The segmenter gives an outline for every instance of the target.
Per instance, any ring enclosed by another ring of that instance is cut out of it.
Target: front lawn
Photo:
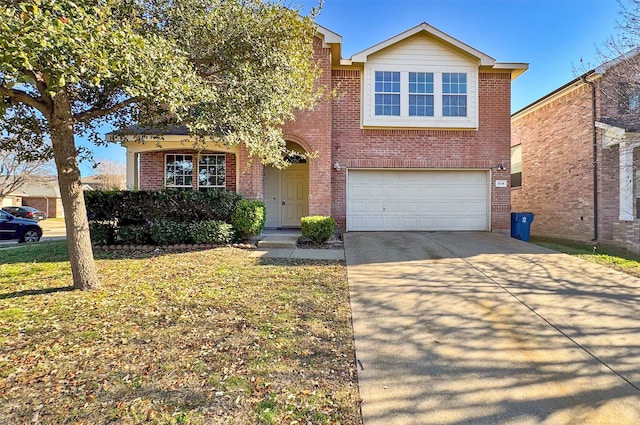
[[[600,243],[589,243],[560,239],[537,237],[531,237],[531,242],[536,244],[542,246],[580,258],[584,260],[605,266],[633,276],[640,277],[640,254],[637,254],[612,244]]]
[[[71,278],[64,241],[0,250],[0,423],[87,424],[137,424],[361,424],[345,267],[343,263],[255,259],[242,249],[222,248],[193,252],[95,253],[104,289],[89,293],[70,290]]]

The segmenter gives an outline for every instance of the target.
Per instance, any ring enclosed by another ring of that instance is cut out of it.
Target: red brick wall
[[[314,43],[314,60],[321,71],[320,77],[316,84],[316,88],[322,89],[325,95],[315,106],[312,111],[301,111],[297,113],[294,121],[287,122],[283,129],[284,138],[288,141],[296,143],[306,151],[318,154],[309,160],[309,215],[331,215],[331,124],[332,104],[330,96],[330,90],[332,86],[331,71],[331,52],[329,48],[323,48],[321,39],[315,38]],[[239,158],[241,176],[239,192],[248,198],[263,199],[263,184],[264,172],[262,164],[255,158],[250,158],[246,150],[241,146]]]
[[[238,192],[248,199],[254,199],[263,200],[263,167],[257,158],[250,157],[247,150],[243,145],[239,145],[238,163],[239,167],[238,168],[240,174]]]
[[[142,190],[153,190],[162,189],[164,186],[165,151],[159,151],[157,152],[146,152],[140,154],[139,165],[139,188]]]
[[[318,154],[309,160],[309,215],[331,215],[331,159],[331,123],[332,105],[329,92],[332,85],[331,64],[331,54],[330,49],[322,47],[322,42],[317,37],[314,41],[314,60],[321,71],[321,75],[315,86],[324,91],[325,95],[315,106],[312,111],[298,112],[295,121],[289,122],[284,126],[284,135],[287,140],[297,143],[308,152]]]
[[[522,177],[522,187],[512,189],[512,210],[517,211],[531,211],[536,215],[531,228],[532,235],[563,237],[581,240],[591,240],[594,234],[593,171],[593,137],[591,115],[591,87],[585,84],[570,93],[520,118],[513,121],[511,145],[521,144],[523,164]],[[603,199],[606,203],[611,200]]]
[[[513,125],[512,144],[522,143],[522,156],[523,162],[522,187],[512,189],[512,207],[514,211],[533,211],[536,215],[531,231],[533,235],[561,237],[586,241],[594,239],[594,169],[592,113],[592,90],[590,85],[581,84],[576,89],[514,121]],[[614,224],[619,220],[619,150],[617,146],[602,148],[601,130],[596,130],[597,140],[596,162],[597,166],[598,240],[613,240]],[[613,74],[596,81],[596,120],[603,116],[617,116],[617,101]],[[640,153],[635,151],[634,160],[636,164],[640,163]]]
[[[194,172],[192,181],[195,188],[197,180],[197,162],[198,152],[191,150],[166,150],[168,151],[146,152],[140,154],[140,190],[156,190],[164,188],[165,154],[189,154],[193,155]],[[225,153],[226,163],[226,191],[236,191],[236,155],[232,153]],[[201,154],[214,154],[220,152],[206,151],[202,151]]]
[[[508,179],[510,150],[510,101],[511,79],[508,73],[480,73],[479,78],[479,130],[404,130],[360,129],[360,92],[361,72],[356,70],[333,70],[333,86],[339,93],[333,101],[332,135],[333,141],[333,162],[338,162],[344,167],[363,168],[480,169],[493,170],[491,185],[491,231],[507,231],[510,226],[510,196],[508,188],[495,188],[495,179]],[[332,215],[343,229],[346,223],[346,169],[333,170],[332,181]],[[496,168],[500,162],[507,168],[500,172]]]
[[[232,153],[225,153],[226,171],[226,179],[225,183],[227,191],[233,191],[233,192],[237,191],[236,178],[236,168],[237,170],[236,161],[236,155]]]

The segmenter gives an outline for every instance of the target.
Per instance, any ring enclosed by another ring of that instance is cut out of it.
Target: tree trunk
[[[64,210],[68,252],[72,272],[74,289],[89,290],[99,288],[100,284],[93,256],[88,221],[81,182],[81,177],[77,157],[77,152],[74,139],[72,111],[68,98],[64,91],[60,90],[53,99],[54,103],[52,114],[49,124],[51,137],[58,177],[59,186]]]

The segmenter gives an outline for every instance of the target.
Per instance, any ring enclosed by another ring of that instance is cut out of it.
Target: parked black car
[[[18,239],[21,242],[25,242],[30,243],[39,241],[42,235],[42,229],[37,222],[37,221],[14,216],[5,211],[0,210],[0,240]]]
[[[27,206],[8,206],[1,208],[5,211],[16,217],[21,217],[39,221],[47,218],[47,214],[35,208]]]

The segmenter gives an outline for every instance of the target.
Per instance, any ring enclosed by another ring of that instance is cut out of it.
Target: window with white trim
[[[446,117],[463,117],[467,116],[467,73],[442,73],[442,102],[442,115]]]
[[[192,155],[188,154],[165,154],[165,186],[171,188],[188,188],[192,187],[193,173],[193,162]]]
[[[449,67],[441,70],[434,66],[394,66],[386,64],[376,65],[372,64],[365,66],[365,89],[363,93],[363,126],[385,127],[460,128],[477,128],[478,122],[478,75],[473,68],[465,67]]]
[[[400,72],[382,71],[375,71],[375,114],[381,116],[385,115],[392,116],[400,116]]]
[[[409,116],[434,116],[434,74],[430,72],[409,72]]]
[[[224,154],[203,154],[199,156],[198,165],[198,187],[202,189],[225,189],[226,185],[226,159]]]
[[[165,154],[165,187],[170,188],[198,188],[204,190],[216,189],[214,190],[226,189],[226,158],[225,154],[202,154],[197,157],[196,171],[194,168],[193,154]]]

